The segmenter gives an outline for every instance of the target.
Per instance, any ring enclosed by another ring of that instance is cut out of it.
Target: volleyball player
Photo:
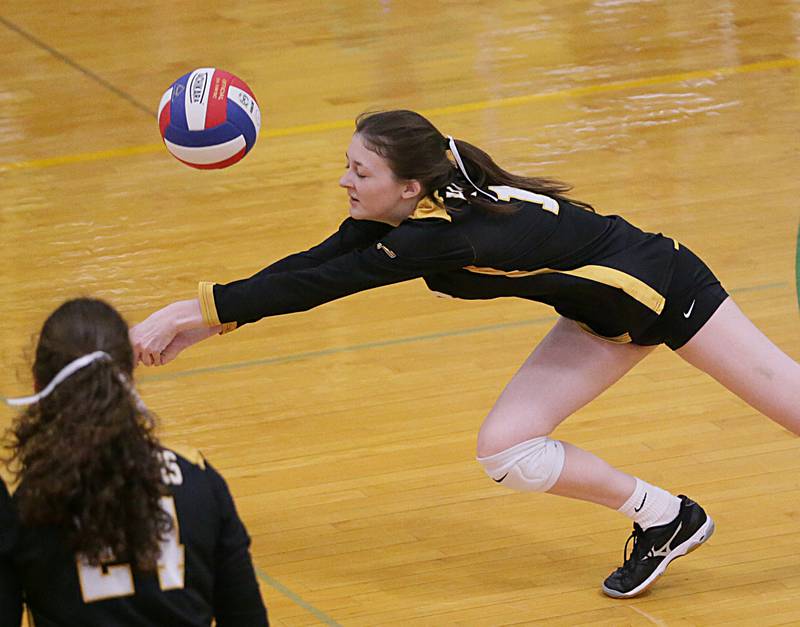
[[[614,597],[633,597],[648,587],[672,560],[703,544],[714,531],[714,522],[699,505],[618,470],[587,451],[548,436],[564,419],[608,388],[658,345],[664,343],[683,359],[712,376],[760,412],[800,435],[800,366],[768,340],[741,312],[706,265],[684,245],[662,235],[643,232],[619,217],[598,215],[589,204],[568,198],[569,187],[559,181],[515,175],[502,170],[485,152],[466,142],[443,136],[427,119],[411,111],[391,111],[360,116],[347,153],[347,169],[340,183],[349,196],[350,214],[336,233],[312,249],[282,259],[249,278],[226,284],[200,283],[198,298],[169,304],[131,330],[136,358],[146,365],[163,365],[192,343],[268,316],[305,310],[359,291],[420,277],[436,292],[469,300],[514,296],[550,304],[562,316],[507,385],[481,427],[477,444],[478,460],[493,480],[515,490],[550,493],[585,500],[616,509],[633,520],[633,550],[603,584],[603,592]]]
[[[4,484],[0,493],[0,626],[19,625],[23,600],[36,627],[74,625],[84,627],[138,626],[207,627],[215,620],[217,627],[261,627],[269,625],[249,553],[250,541],[224,480],[197,451],[162,448],[153,433],[154,419],[136,394],[131,380],[134,358],[126,324],[114,309],[100,300],[80,299],[64,302],[45,322],[38,343],[33,371],[37,395],[5,402],[26,407],[15,420],[6,438],[19,484],[11,501]]]

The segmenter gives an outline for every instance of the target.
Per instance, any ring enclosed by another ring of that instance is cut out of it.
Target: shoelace
[[[634,523],[633,531],[627,540],[623,552],[623,564],[620,568],[621,571],[631,570],[636,562],[647,556],[652,550],[652,546],[646,551],[643,550],[643,544],[641,541],[644,535],[644,530],[636,523]],[[633,546],[630,555],[628,555],[628,547],[631,540],[633,540]]]

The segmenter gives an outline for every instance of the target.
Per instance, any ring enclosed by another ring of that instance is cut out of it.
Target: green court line
[[[281,356],[250,360],[162,374],[148,375],[137,377],[137,383],[145,383],[167,381],[204,374],[228,372],[253,367],[282,364],[340,354],[391,346],[406,345],[452,337],[466,336],[507,329],[538,325],[555,321],[556,315],[491,325],[486,325],[421,335],[403,337],[395,339],[357,344],[313,351],[309,351]],[[730,289],[732,295],[786,288],[788,284],[782,282]],[[798,231],[798,256],[797,260],[798,282],[798,290],[800,290],[800,231]],[[0,402],[7,397],[0,396]]]
[[[204,374],[228,372],[253,367],[282,364],[340,354],[391,346],[405,345],[453,337],[465,336],[507,329],[538,325],[556,321],[556,315],[498,324],[464,328],[455,330],[351,345],[252,360],[186,370],[177,372],[142,376],[136,379],[140,383],[167,381]],[[730,289],[732,295],[786,288],[788,284],[782,282]],[[798,233],[798,244],[800,247],[800,233]]]
[[[730,295],[740,294],[778,289],[787,287],[787,282],[777,282],[775,283],[765,284],[747,287],[735,288],[730,290]]]
[[[163,374],[138,377],[136,381],[144,383],[171,380],[203,374],[224,372],[259,366],[281,364],[345,353],[397,345],[409,344],[451,337],[470,335],[504,329],[541,324],[555,321],[555,316],[461,329],[430,334],[393,339],[292,354],[282,356],[237,362],[221,365]]]
[[[258,577],[267,584],[275,589],[296,604],[311,613],[323,623],[333,627],[341,627],[339,624],[323,612],[319,610],[309,603],[305,601],[295,593],[279,582],[258,568],[254,568]]]

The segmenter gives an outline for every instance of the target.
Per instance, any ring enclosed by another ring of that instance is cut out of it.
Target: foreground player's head
[[[8,435],[12,463],[20,485],[16,494],[22,523],[63,527],[72,548],[95,565],[111,551],[116,558],[131,561],[141,568],[152,568],[157,558],[159,537],[171,526],[158,501],[163,493],[158,443],[153,434],[154,421],[134,391],[130,377],[134,362],[126,323],[112,307],[101,301],[83,298],[66,302],[51,314],[43,325],[36,349],[33,376],[38,394],[28,399],[15,399],[28,406],[16,419]]]
[[[73,384],[60,386],[61,391],[75,387],[74,383],[82,378],[96,383],[98,371],[104,369],[111,373],[111,368],[102,368],[110,361],[125,374],[130,376],[133,368],[133,352],[128,336],[127,324],[111,305],[99,300],[83,298],[65,302],[48,317],[42,328],[37,345],[33,372],[36,389],[40,390],[48,384],[62,368],[75,359],[95,351],[103,351],[109,355],[110,360],[101,360],[94,368],[87,368],[85,372],[70,377]],[[81,387],[85,396],[89,391]],[[91,371],[96,376],[88,376]]]

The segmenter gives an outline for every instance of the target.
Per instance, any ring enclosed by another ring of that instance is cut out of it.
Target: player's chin
[[[352,218],[356,220],[366,220],[375,219],[370,216],[369,212],[365,211],[360,205],[355,204],[351,201],[349,209],[349,213]]]

